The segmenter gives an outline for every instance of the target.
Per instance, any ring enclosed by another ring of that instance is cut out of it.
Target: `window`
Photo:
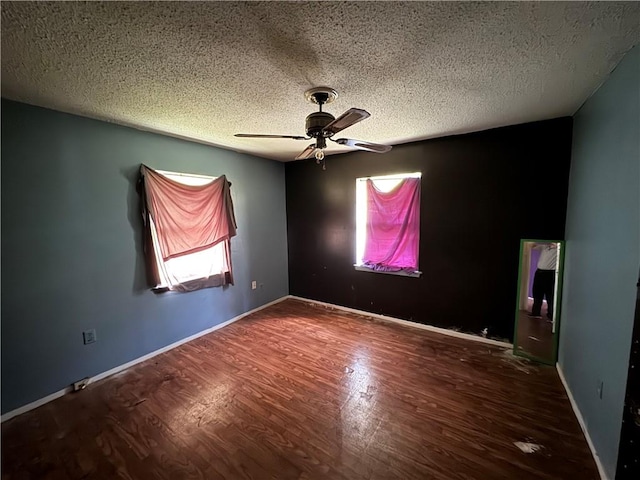
[[[230,202],[227,185],[215,188],[216,177],[161,171],[156,171],[143,167],[143,175],[147,175],[145,187],[147,207],[146,215],[150,248],[146,259],[153,263],[152,268],[154,274],[152,283],[155,289],[165,289],[183,291],[188,291],[232,283],[230,253],[230,237],[235,235],[235,222],[232,205],[222,205]],[[157,224],[158,220],[162,222],[164,230],[160,234]],[[218,185],[227,184],[226,179],[218,181]],[[196,188],[206,186],[210,189]],[[166,237],[161,239],[161,234]]]
[[[420,192],[421,172],[385,176],[357,178],[356,183],[356,269],[413,276],[419,276],[418,265],[420,222]]]

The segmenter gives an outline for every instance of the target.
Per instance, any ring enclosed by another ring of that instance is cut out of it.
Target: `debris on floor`
[[[530,374],[534,367],[531,361],[523,357],[519,357],[514,355],[512,349],[508,349],[503,351],[503,356],[502,361],[512,366],[523,373]]]
[[[377,387],[369,385],[367,388],[366,392],[360,392],[360,397],[370,401],[373,397],[377,389]]]
[[[514,442],[514,445],[519,448],[522,452],[527,453],[529,454],[534,453],[542,449],[543,448],[541,445],[533,443],[527,442]]]
[[[147,400],[147,398],[143,398],[138,400],[131,405],[131,407],[134,407],[139,405]]]

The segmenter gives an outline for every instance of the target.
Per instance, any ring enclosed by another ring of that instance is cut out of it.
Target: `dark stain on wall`
[[[563,239],[564,233],[571,146],[572,118],[557,119],[401,145],[382,155],[366,152],[355,152],[326,158],[326,172],[313,159],[286,163],[286,175],[290,294],[417,322],[478,334],[486,327],[490,337],[513,339],[513,329],[520,238]],[[355,188],[356,178],[422,171],[421,198],[420,279],[355,271]]]
[[[636,305],[628,373],[619,449],[617,467],[616,480],[636,479],[640,477],[640,358],[640,277],[637,284],[638,291],[636,299]]]

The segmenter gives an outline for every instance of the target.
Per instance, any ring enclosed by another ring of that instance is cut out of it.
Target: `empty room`
[[[1,480],[62,479],[248,479],[261,480],[640,479],[640,66],[640,2],[56,2],[3,1],[1,9]]]

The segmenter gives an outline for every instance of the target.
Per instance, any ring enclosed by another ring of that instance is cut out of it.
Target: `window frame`
[[[401,181],[406,178],[417,178],[422,179],[422,172],[417,172],[361,177],[356,178],[356,249],[355,253],[356,259],[353,266],[356,271],[360,271],[381,274],[418,278],[422,275],[422,271],[418,270],[409,272],[405,270],[393,271],[388,271],[376,270],[363,264],[362,260],[366,243],[366,217],[367,207],[366,184],[367,180],[397,180],[397,183],[391,187],[388,191],[392,190]]]
[[[167,263],[162,261],[155,225],[152,218],[149,216],[149,229],[153,246],[155,266],[158,272],[158,276],[161,282],[153,288],[152,286],[152,291],[160,293],[167,292],[181,293],[183,291],[173,288],[165,271],[165,264]],[[172,180],[191,186],[199,186],[208,184],[216,180],[220,176],[213,176],[163,170],[156,170],[156,172]],[[210,276],[205,276],[181,280],[176,285],[180,285],[184,287],[206,280]],[[216,248],[220,249],[223,246],[220,244],[210,248]],[[231,272],[228,270],[220,273],[224,275]],[[220,256],[224,255],[223,250],[220,250]],[[203,252],[197,252],[192,255],[196,255]]]

